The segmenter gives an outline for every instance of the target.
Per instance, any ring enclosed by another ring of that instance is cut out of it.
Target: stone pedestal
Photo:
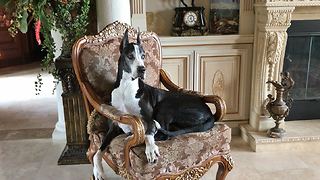
[[[66,58],[60,57],[56,60],[55,64],[60,80],[61,80],[63,92],[61,96],[62,96],[64,111],[66,133],[66,137],[67,141],[65,148],[60,157],[58,161],[58,165],[81,164],[90,163],[86,155],[86,152],[89,146],[88,136],[86,129],[87,121],[87,117],[84,100],[76,77],[74,71],[71,58]]]

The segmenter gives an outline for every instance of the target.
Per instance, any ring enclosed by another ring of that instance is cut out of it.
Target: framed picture
[[[211,0],[210,6],[209,25],[209,30],[211,34],[238,34],[239,30],[239,1],[241,0]]]

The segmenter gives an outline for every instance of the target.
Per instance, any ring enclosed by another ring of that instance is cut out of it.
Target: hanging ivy
[[[55,88],[58,82],[58,76],[54,64],[54,54],[57,49],[51,34],[51,30],[58,30],[62,35],[62,40],[66,39],[69,36],[73,37],[64,44],[62,51],[65,52],[64,56],[66,55],[71,56],[72,47],[75,41],[85,35],[88,22],[88,16],[91,0],[1,0],[0,4],[0,8],[5,8],[6,12],[10,12],[11,21],[11,25],[8,30],[13,37],[17,34],[19,29],[23,33],[28,32],[28,24],[34,19],[36,23],[35,24],[36,35],[38,43],[42,46],[42,51],[46,51],[46,55],[42,61],[43,63],[43,67],[41,71],[47,70],[54,77]],[[41,75],[39,72],[35,86],[36,94],[39,95],[43,84]],[[44,39],[41,43],[39,33],[41,33]],[[40,26],[40,29],[36,26]]]

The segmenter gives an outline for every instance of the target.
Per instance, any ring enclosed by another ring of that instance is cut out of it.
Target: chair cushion
[[[129,154],[132,168],[131,173],[135,179],[156,179],[161,174],[176,174],[191,167],[200,165],[210,158],[220,154],[226,154],[230,149],[229,144],[231,140],[231,128],[224,124],[215,124],[213,128],[205,132],[197,133],[190,133],[171,138],[165,141],[157,141],[156,144],[158,145],[160,154],[159,160],[155,163],[148,163],[145,154],[145,145],[142,145],[132,148]],[[125,140],[124,142],[125,135],[120,135],[114,139],[113,139],[105,155],[110,160],[117,165],[124,168],[124,154]],[[102,136],[106,133],[102,133],[99,135],[95,134],[93,137],[94,144],[100,147]]]

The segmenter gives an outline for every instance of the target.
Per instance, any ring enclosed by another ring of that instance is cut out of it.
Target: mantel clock
[[[175,15],[173,19],[173,26],[171,31],[171,35],[176,36],[190,36],[207,35],[208,33],[208,29],[206,25],[207,24],[204,15],[204,7],[179,7],[174,9],[175,11]]]

